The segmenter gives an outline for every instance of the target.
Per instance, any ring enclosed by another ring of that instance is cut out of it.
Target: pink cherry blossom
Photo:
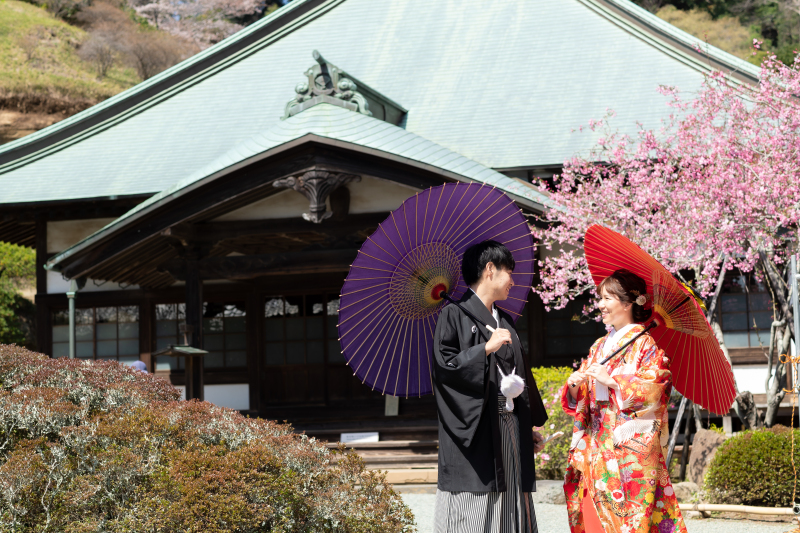
[[[749,272],[766,281],[774,302],[774,353],[785,353],[794,334],[789,303],[787,260],[795,248],[800,205],[800,58],[789,67],[770,55],[762,62],[758,83],[739,82],[730,72],[710,71],[699,89],[686,95],[676,87],[662,87],[658,90],[668,99],[670,114],[657,129],[640,127],[634,136],[611,129],[611,113],[599,120],[590,120],[588,127],[599,139],[591,151],[565,161],[562,174],[538,182],[539,189],[550,196],[556,206],[542,215],[531,230],[539,245],[540,284],[533,288],[549,310],[562,308],[579,295],[597,296],[582,250],[582,239],[588,226],[598,223],[626,235],[675,274],[682,273],[702,295],[714,297],[722,270]],[[785,382],[785,368],[768,362],[775,379],[766,383],[768,399],[767,425],[784,395],[780,385]],[[583,314],[590,314],[593,306],[585,306]],[[721,330],[716,333],[724,347]]]
[[[546,212],[532,231],[541,249],[541,283],[534,289],[549,308],[561,308],[578,295],[594,292],[581,247],[583,235],[591,224],[601,224],[624,234],[673,271],[694,270],[694,285],[704,296],[712,293],[724,260],[727,269],[755,270],[764,253],[776,265],[783,265],[793,233],[784,230],[795,227],[800,216],[800,103],[796,98],[800,91],[800,61],[788,67],[772,56],[763,61],[759,84],[736,83],[730,76],[718,71],[708,74],[700,89],[687,100],[676,87],[661,87],[674,111],[657,130],[640,129],[635,137],[611,130],[608,117],[589,121],[589,130],[603,133],[591,153],[565,161],[563,171],[551,181],[541,180],[538,185],[560,207]]]

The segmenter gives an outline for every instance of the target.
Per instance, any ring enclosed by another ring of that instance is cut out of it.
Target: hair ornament
[[[641,306],[645,306],[645,305],[650,298],[648,294],[641,294],[639,295],[638,295],[635,301],[635,303]]]

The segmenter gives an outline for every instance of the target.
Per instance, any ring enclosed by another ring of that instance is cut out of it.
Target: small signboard
[[[379,442],[379,432],[363,432],[361,433],[341,433],[340,438],[341,443],[358,443]]]

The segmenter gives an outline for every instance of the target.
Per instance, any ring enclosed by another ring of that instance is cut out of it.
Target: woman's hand
[[[610,377],[605,366],[601,365],[598,363],[593,363],[586,371],[586,375],[594,378],[598,382],[610,388],[616,388],[617,384],[615,380]]]
[[[583,383],[587,382],[588,378],[585,373],[577,371],[571,374],[567,380],[568,389],[571,395],[576,400],[580,387]]]
[[[487,356],[491,353],[495,352],[500,349],[501,346],[505,344],[511,344],[511,336],[509,330],[501,328],[496,328],[491,337],[485,346],[485,351]]]

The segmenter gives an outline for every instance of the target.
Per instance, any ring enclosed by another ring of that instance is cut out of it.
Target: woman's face
[[[615,330],[619,331],[623,327],[633,322],[632,311],[632,303],[621,303],[617,296],[610,294],[604,287],[601,292],[601,296],[598,305],[602,318],[604,324],[613,326]]]

